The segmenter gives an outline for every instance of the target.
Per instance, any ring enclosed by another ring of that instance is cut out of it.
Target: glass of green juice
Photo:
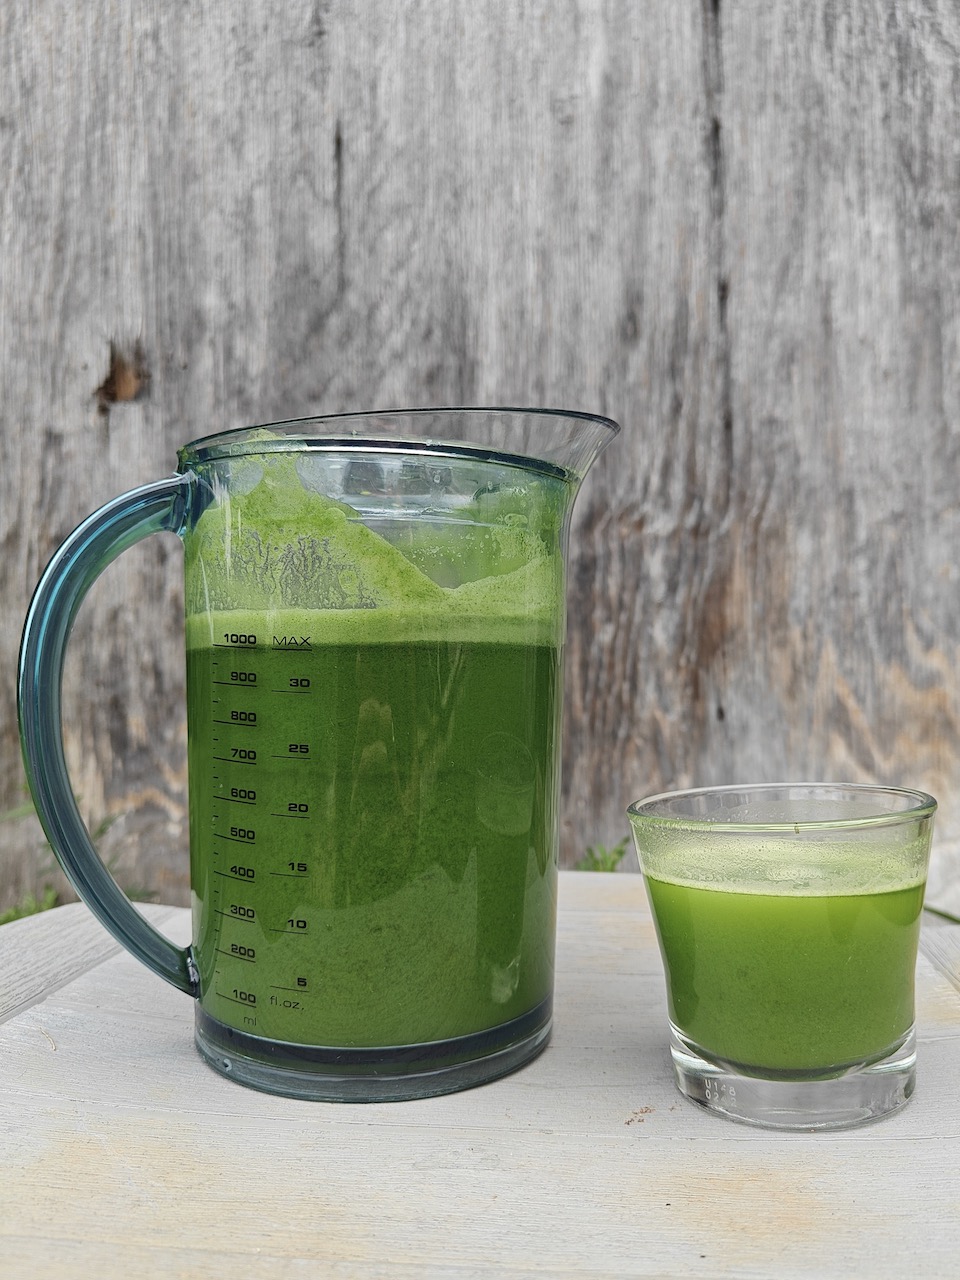
[[[679,1092],[704,1107],[738,1121],[782,1129],[838,1129],[882,1117],[905,1104],[915,1088],[915,967],[936,800],[920,791],[859,784],[769,784],[701,788],[658,795],[633,803],[628,812],[665,969],[671,1053]]]

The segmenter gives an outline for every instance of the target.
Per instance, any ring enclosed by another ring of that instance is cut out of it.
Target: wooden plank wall
[[[435,0],[374,7],[356,0],[245,1],[4,0],[0,17],[0,810],[23,802],[12,685],[20,627],[32,587],[55,545],[88,510],[122,490],[172,471],[176,445],[207,431],[301,414],[418,403],[531,403],[607,412],[625,429],[588,479],[578,504],[571,564],[562,861],[626,834],[624,806],[654,789],[704,782],[819,777],[922,785],[941,798],[938,868],[949,869],[959,834],[960,498],[960,11],[953,0],[513,0],[481,5]],[[187,900],[180,548],[173,537],[128,552],[97,585],[77,625],[66,683],[69,758],[80,800],[122,882],[174,903]],[[29,820],[0,825],[4,901],[49,878],[38,828]]]

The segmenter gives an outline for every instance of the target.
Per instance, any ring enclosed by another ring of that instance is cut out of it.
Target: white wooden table
[[[192,1003],[124,955],[81,906],[66,907],[0,928],[0,1277],[246,1277],[733,1276],[741,1277],[958,1276],[960,1262],[960,927],[929,918],[918,972],[920,1045],[918,1094],[904,1111],[878,1124],[830,1135],[783,1135],[746,1128],[703,1113],[674,1092],[664,1034],[664,996],[660,962],[639,876],[562,873],[555,1031],[547,1052],[520,1072],[479,1089],[420,1102],[359,1106],[299,1102],[258,1094],[223,1079],[203,1064],[192,1046]],[[154,906],[146,912],[179,942],[187,940],[187,911]]]

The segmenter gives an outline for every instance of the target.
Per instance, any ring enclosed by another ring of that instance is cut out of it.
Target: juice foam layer
[[[917,833],[916,823],[905,823],[901,828],[883,828],[871,840],[861,834],[857,839],[825,838],[814,840],[730,835],[698,844],[694,835],[667,835],[652,843],[645,834],[641,862],[645,874],[678,886],[729,893],[761,895],[770,894],[800,897],[826,897],[898,891],[925,884],[928,846],[926,835]]]
[[[563,569],[556,524],[560,495],[556,480],[493,495],[478,494],[473,503],[448,513],[380,519],[393,540],[371,529],[350,506],[303,486],[292,458],[277,457],[252,468],[254,482],[246,493],[241,483],[227,487],[200,515],[186,542],[188,645],[219,643],[224,632],[256,634],[260,643],[272,644],[272,636],[310,635],[312,643],[386,643],[416,639],[457,639],[495,643],[556,643],[563,625]],[[429,566],[444,582],[437,581],[421,566]]]
[[[397,644],[415,641],[466,642],[496,645],[558,645],[559,639],[555,623],[535,615],[489,615],[457,610],[452,604],[448,609],[419,612],[397,608],[317,610],[216,610],[189,615],[186,620],[187,649],[207,647],[229,642],[224,638],[231,635],[256,636],[256,645],[269,648],[286,648],[285,640],[307,638],[310,646],[352,644]]]

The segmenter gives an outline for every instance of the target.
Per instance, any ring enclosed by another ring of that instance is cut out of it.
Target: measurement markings
[[[232,764],[253,765],[255,766],[257,762],[254,760],[244,760],[239,758],[214,756],[212,758],[223,762]]]
[[[253,806],[255,807],[257,802],[250,800],[244,800],[231,797],[227,797],[223,796],[219,793],[214,793],[214,798],[220,801],[242,805]]]
[[[215,909],[215,913],[234,921],[248,923],[255,923],[255,917],[241,916],[236,915],[231,912],[225,911],[221,909]]]
[[[228,995],[220,991],[215,989],[215,994],[220,998],[240,1005],[246,1008],[255,1008],[256,1006],[254,1001],[244,1001]]]
[[[285,872],[279,872],[273,871],[268,873],[272,876],[288,878],[309,878],[309,873]]]
[[[221,840],[239,843],[248,847],[252,847],[255,842],[248,839],[243,839],[239,837],[229,836],[224,836],[215,832],[212,837],[215,840]]]
[[[217,953],[225,956],[232,960],[240,960],[249,963],[256,963],[255,957],[244,956],[234,953],[225,951],[221,948],[216,948]]]
[[[307,992],[309,988],[303,987],[292,987],[276,984],[272,984],[270,989],[275,990],[293,992],[299,994]]]
[[[285,813],[277,813],[275,812],[270,814],[270,816],[281,818],[286,818],[304,820],[309,820],[309,814],[283,812]]]

